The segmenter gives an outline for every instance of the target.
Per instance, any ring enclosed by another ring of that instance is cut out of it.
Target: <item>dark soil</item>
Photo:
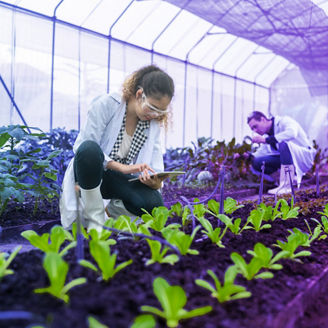
[[[296,227],[307,233],[308,230],[303,219],[308,219],[311,229],[315,227],[312,217],[321,218],[317,211],[322,211],[322,206],[315,206],[306,214],[287,221],[277,220],[272,223],[272,228],[258,232],[246,230],[239,236],[228,232],[223,240],[225,248],[221,248],[202,238],[202,234],[198,232],[191,248],[199,251],[199,255],[182,256],[179,262],[173,266],[165,264],[144,265],[150,257],[149,245],[143,240],[135,241],[128,239],[122,239],[111,249],[118,254],[117,263],[133,259],[133,264],[121,271],[109,282],[98,281],[97,274],[78,265],[73,250],[64,258],[70,265],[68,281],[78,277],[86,277],[89,283],[73,288],[70,293],[70,303],[67,305],[47,294],[34,294],[33,289],[49,286],[46,274],[42,267],[43,253],[37,250],[19,254],[10,266],[15,271],[13,275],[6,276],[0,283],[0,311],[28,311],[35,315],[34,320],[0,320],[0,327],[12,328],[23,327],[36,323],[53,328],[87,327],[87,317],[91,315],[111,328],[128,328],[139,313],[141,305],[149,305],[161,308],[153,292],[152,281],[159,276],[164,278],[172,285],[180,285],[186,291],[187,299],[186,309],[190,310],[197,307],[208,305],[213,306],[213,311],[206,315],[181,322],[181,327],[196,328],[272,327],[272,322],[300,292],[304,291],[309,284],[328,266],[328,240],[314,241],[311,247],[312,256],[302,258],[303,263],[290,260],[282,260],[283,269],[274,273],[274,278],[266,280],[258,279],[248,281],[238,275],[236,283],[245,286],[252,294],[251,298],[221,304],[211,297],[208,291],[194,284],[195,279],[201,278],[212,282],[205,272],[211,268],[222,281],[226,269],[231,265],[230,254],[235,251],[244,256],[249,262],[250,256],[246,251],[254,248],[255,243],[260,242],[277,252],[278,249],[272,246],[277,239],[284,240],[289,234],[287,230]],[[328,327],[327,315],[328,311],[328,286],[326,285],[319,298],[302,313],[293,327],[298,328]],[[31,208],[25,203],[24,210],[20,207],[12,217],[16,219],[22,215],[22,223],[31,221]],[[232,216],[246,219],[255,203],[247,202],[244,208],[238,210]],[[58,219],[58,212],[51,213],[38,211],[40,217],[33,216],[32,220],[43,221],[47,218]],[[316,199],[315,190],[297,196],[299,201],[304,200]],[[328,200],[328,190],[321,192],[320,198]],[[158,327],[166,327],[165,322],[157,319]],[[85,257],[90,259],[86,243],[85,244]],[[172,195],[170,199],[166,197],[166,202],[179,199]],[[6,219],[1,218],[0,225],[5,225]],[[187,193],[183,194],[191,199],[193,195]],[[292,327],[283,324],[274,327]],[[216,220],[211,217],[212,225]]]

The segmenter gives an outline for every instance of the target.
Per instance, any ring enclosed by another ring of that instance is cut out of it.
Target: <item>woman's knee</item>
[[[103,166],[104,156],[99,145],[95,141],[87,140],[82,143],[78,148],[74,158],[74,168],[75,180],[79,183],[81,187],[87,189],[92,188],[98,186],[102,178],[103,170]]]
[[[257,171],[261,171],[262,160],[263,159],[259,158],[254,157],[252,161],[252,165],[253,169]]]
[[[99,145],[95,142],[91,140],[86,140],[88,141],[85,141],[79,146],[77,150],[74,158],[78,165],[83,165],[91,168],[95,166],[97,167],[102,166],[104,160],[104,156],[102,151]]]

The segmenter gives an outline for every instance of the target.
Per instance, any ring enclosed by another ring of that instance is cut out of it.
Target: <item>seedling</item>
[[[318,227],[325,233],[319,237],[319,240],[324,239],[326,239],[328,235],[328,221],[326,216],[321,216],[321,222],[318,220],[314,218],[311,218],[311,220],[312,220],[318,224],[317,227],[318,229]]]
[[[233,252],[230,256],[235,265],[236,268],[238,272],[244,276],[247,280],[252,280],[253,278],[257,279],[261,278],[262,279],[269,279],[273,277],[273,274],[270,272],[265,272],[259,273],[259,272],[263,267],[261,259],[257,258],[258,257],[253,257],[249,263],[247,264],[244,258],[239,254],[235,252]]]
[[[198,220],[201,224],[204,229],[200,231],[203,233],[214,243],[218,246],[220,247],[224,247],[223,242],[222,244],[222,239],[224,236],[228,228],[228,224],[227,226],[226,224],[224,229],[219,228],[221,227],[215,227],[217,228],[213,229],[212,225],[209,220],[208,220],[203,217],[198,218]],[[221,232],[222,229],[222,234]]]
[[[288,251],[284,257],[285,258],[295,259],[302,256],[307,256],[311,255],[311,251],[301,251],[297,253],[295,253],[296,249],[301,246],[308,247],[310,246],[311,242],[317,238],[317,236],[311,236],[303,232],[296,228],[293,228],[293,231],[289,230],[290,235],[287,237],[287,241],[283,242],[279,240],[277,240],[277,244],[273,245],[280,248],[284,251]]]
[[[94,264],[89,261],[85,260],[80,260],[79,263],[83,266],[92,270],[98,273],[101,272],[101,276],[104,281],[107,281],[112,278],[120,271],[129,265],[133,262],[131,259],[127,261],[122,263],[115,267],[117,255],[115,254],[111,254],[109,245],[106,241],[98,240],[99,241],[92,240],[89,242],[90,252],[98,266],[98,268]]]
[[[167,326],[171,328],[178,327],[180,319],[181,320],[203,315],[211,311],[213,307],[209,306],[194,309],[190,311],[185,310],[184,307],[187,301],[187,298],[185,292],[182,287],[178,286],[172,286],[164,279],[158,276],[153,283],[153,290],[161,305],[163,310],[161,310],[151,306],[142,306],[140,311],[147,312],[160,317],[166,320]]]
[[[22,247],[23,246],[16,246],[8,258],[8,253],[2,252],[0,254],[0,281],[4,276],[12,274],[15,272],[13,270],[9,269],[8,268],[11,263],[18,253]]]
[[[178,224],[171,224],[167,226],[166,225],[170,212],[166,207],[162,206],[153,209],[151,214],[144,210],[147,214],[143,214],[141,218],[146,224],[146,225],[154,230],[159,232],[163,230],[165,228],[178,228],[181,226]]]
[[[89,328],[109,328],[108,326],[101,323],[96,319],[94,317],[90,316],[89,315],[88,320]]]
[[[234,212],[238,209],[244,207],[244,205],[237,205],[237,201],[234,199],[230,197],[227,197],[224,201],[224,213],[228,214],[232,214]],[[220,214],[220,204],[216,201],[214,199],[210,199],[207,205],[209,210],[210,211],[206,210],[213,215],[218,216],[216,215]]]
[[[224,283],[222,286],[218,278],[212,270],[207,270],[208,275],[210,275],[214,281],[215,285],[214,286],[205,280],[199,279],[196,280],[195,283],[203,288],[207,289],[211,292],[211,296],[217,299],[221,304],[227,301],[250,297],[251,293],[247,291],[245,287],[238,285],[234,284],[234,281],[237,274],[237,270],[235,266],[231,266],[226,270],[224,279]]]
[[[66,278],[68,271],[68,264],[64,261],[60,255],[54,252],[47,252],[43,262],[43,266],[47,273],[50,283],[50,287],[35,289],[34,292],[37,293],[48,293],[59,299],[63,300],[65,303],[69,303],[69,298],[68,291],[72,288],[79,285],[86,283],[86,278],[78,278],[73,280],[66,285],[65,284]]]
[[[294,199],[292,196],[291,205],[290,207],[285,199],[280,199],[276,204],[281,203],[280,212],[281,210],[281,218],[282,220],[286,220],[292,218],[297,218],[298,214],[299,207],[294,207]]]
[[[250,215],[247,219],[246,225],[242,228],[245,229],[253,229],[258,232],[258,231],[271,228],[271,224],[263,224],[262,226],[263,221],[267,221],[268,219],[268,210],[265,206],[265,204],[263,208],[262,205],[261,207],[262,203],[258,208],[251,211]],[[250,223],[254,227],[249,226]]]
[[[180,230],[167,228],[162,230],[162,234],[165,239],[171,244],[175,245],[179,250],[182,255],[190,254],[194,255],[198,255],[200,253],[196,250],[190,249],[190,247],[195,236],[197,232],[201,227],[199,226],[194,229],[194,230],[191,235],[186,234]]]
[[[277,263],[280,259],[284,258],[284,257],[289,253],[285,251],[281,251],[278,253],[273,257],[273,253],[271,249],[260,243],[256,243],[253,251],[248,249],[247,253],[252,255],[254,259],[255,258],[259,259],[261,262],[261,267],[269,269],[278,270],[282,269],[282,265]]]
[[[146,262],[146,266],[157,262],[160,263],[167,263],[173,265],[180,260],[178,256],[174,254],[166,255],[167,251],[168,252],[169,248],[165,246],[162,249],[162,245],[159,241],[147,239],[151,252],[151,259],[150,259]]]
[[[61,245],[67,240],[71,240],[72,236],[69,232],[65,230],[60,226],[54,226],[51,230],[50,234],[49,233],[45,233],[40,236],[35,231],[31,230],[22,231],[21,235],[31,243],[35,247],[41,250],[46,253],[49,252],[53,252],[57,253],[61,256],[65,255],[70,248],[76,247],[76,242],[72,241],[65,247],[59,252]],[[49,236],[51,238],[49,243]]]

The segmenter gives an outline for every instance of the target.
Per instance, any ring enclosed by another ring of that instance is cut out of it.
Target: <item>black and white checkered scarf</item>
[[[125,114],[119,134],[111,152],[108,156],[112,159],[123,164],[130,164],[131,162],[139,152],[142,147],[147,139],[147,135],[144,134],[144,130],[150,127],[150,121],[143,121],[139,120],[136,129],[134,133],[129,151],[127,157],[123,158],[118,157],[117,154],[120,148],[122,142],[125,129],[126,121],[126,112]]]

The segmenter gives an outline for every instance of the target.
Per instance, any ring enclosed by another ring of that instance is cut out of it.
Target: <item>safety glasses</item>
[[[142,97],[143,105],[147,107],[150,111],[150,113],[153,117],[157,117],[165,115],[168,111],[168,109],[162,110],[157,108],[149,103],[145,94],[143,93],[142,92]]]

